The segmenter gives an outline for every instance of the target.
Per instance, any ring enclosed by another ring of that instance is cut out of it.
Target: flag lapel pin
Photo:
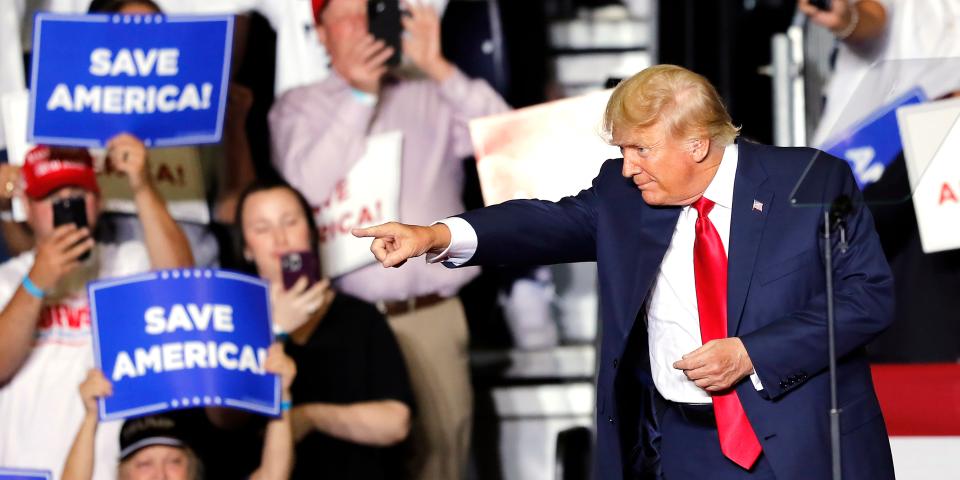
[[[763,203],[757,200],[753,201],[752,209],[754,212],[763,213],[763,207],[764,207]]]

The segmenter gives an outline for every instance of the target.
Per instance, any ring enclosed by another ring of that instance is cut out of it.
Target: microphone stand
[[[839,246],[841,255],[847,251],[845,217],[852,209],[852,200],[846,195],[841,195],[831,204],[831,208],[823,213],[824,222],[823,237],[825,241],[824,255],[825,259],[825,272],[827,303],[827,317],[830,393],[831,397],[829,414],[830,418],[832,470],[834,480],[842,480],[840,432],[840,418],[841,410],[838,405],[836,358],[834,297],[832,264],[833,260],[832,244],[833,230],[837,229],[840,236]]]

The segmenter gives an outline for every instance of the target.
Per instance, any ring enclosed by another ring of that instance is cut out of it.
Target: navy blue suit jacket
[[[881,479],[894,477],[889,444],[863,346],[891,323],[893,308],[892,278],[868,211],[855,202],[861,197],[846,163],[813,149],[772,147],[741,141],[734,189],[728,258],[728,334],[741,337],[765,389],[758,392],[747,378],[735,387],[778,480],[830,478],[829,399],[825,288],[821,230],[823,206],[791,206],[791,197],[798,180],[806,173],[803,189],[806,201],[827,205],[840,194],[850,195],[856,204],[847,221],[849,248],[844,252],[834,244],[836,328],[844,476],[848,479]],[[513,201],[461,214],[478,233],[478,248],[468,264],[530,265],[593,261],[598,263],[602,326],[602,341],[597,386],[597,426],[596,469],[599,479],[659,477],[657,413],[651,377],[643,306],[669,245],[681,208],[648,206],[631,180],[621,176],[622,159],[606,161],[591,188],[556,202],[529,200]],[[754,201],[762,203],[762,212],[754,208]]]

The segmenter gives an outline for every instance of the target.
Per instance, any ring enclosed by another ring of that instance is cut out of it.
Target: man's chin
[[[664,201],[661,195],[659,195],[655,192],[650,190],[641,190],[641,194],[646,204],[653,206],[660,206],[664,205]]]

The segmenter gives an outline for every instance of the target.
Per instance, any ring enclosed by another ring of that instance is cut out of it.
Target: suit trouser
[[[744,470],[723,455],[720,449],[718,431],[715,425],[687,418],[674,406],[667,406],[660,419],[661,441],[661,462],[664,480],[691,480],[698,479],[734,480],[738,479],[761,480],[772,480],[776,478],[765,455],[761,455],[750,471]]]
[[[400,315],[389,316],[388,321],[397,339],[409,373],[417,408],[413,421],[411,437],[414,453],[409,466],[412,478],[418,480],[458,480],[464,478],[468,460],[472,420],[473,397],[468,368],[468,333],[465,314],[460,299],[452,298],[431,306]]]

